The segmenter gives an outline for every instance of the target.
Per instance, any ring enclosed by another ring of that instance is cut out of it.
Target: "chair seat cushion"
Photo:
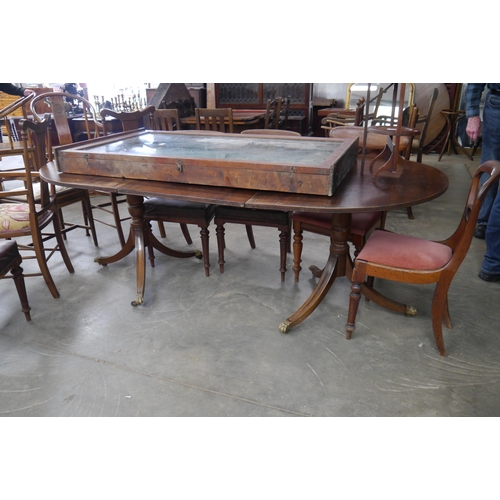
[[[161,198],[156,198],[152,197],[144,201],[145,212],[145,216],[150,219],[174,218],[176,219],[196,219],[203,220],[208,223],[214,217],[215,205],[194,202],[175,200],[169,200]]]
[[[367,212],[353,213],[351,221],[351,233],[356,234],[363,235],[373,228],[376,223],[382,218],[382,212],[378,211],[379,212]],[[308,224],[330,230],[332,218],[331,214],[305,212],[293,212],[292,219]]]
[[[216,206],[215,211],[215,219],[219,218],[225,220],[241,221],[243,223],[255,223],[266,222],[267,224],[284,225],[289,225],[289,213],[287,212],[271,210],[265,210],[244,208],[223,206]]]
[[[370,237],[356,259],[378,264],[403,269],[432,270],[439,269],[449,262],[452,256],[452,250],[447,246],[436,242],[414,237],[381,230],[376,230]]]
[[[14,232],[18,231],[29,230],[30,226],[29,217],[29,205],[26,203],[2,203],[0,206],[0,233],[4,233],[10,231]],[[42,223],[51,216],[51,212],[46,212],[43,217],[43,220],[38,222]],[[36,205],[35,207],[37,211],[41,209],[41,205]]]

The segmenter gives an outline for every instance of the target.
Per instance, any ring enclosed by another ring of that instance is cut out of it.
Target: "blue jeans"
[[[484,200],[479,214],[478,223],[487,224],[485,238],[487,250],[482,265],[482,270],[487,273],[494,274],[500,274],[500,196],[497,184],[491,187]],[[500,96],[489,93],[486,98],[483,116],[482,148],[481,163],[491,159],[500,160]],[[488,174],[483,174],[482,183],[488,178]]]

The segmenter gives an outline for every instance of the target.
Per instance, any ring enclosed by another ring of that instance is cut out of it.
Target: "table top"
[[[57,185],[133,195],[163,197],[173,199],[251,208],[290,211],[307,211],[327,213],[353,213],[367,211],[392,210],[420,204],[439,197],[447,190],[449,183],[447,176],[439,170],[427,165],[409,161],[401,175],[381,174],[374,180],[366,162],[361,176],[361,161],[358,157],[358,163],[349,173],[333,196],[312,195],[186,184],[156,181],[127,179],[60,173],[54,161],[41,168],[41,176],[45,181]]]

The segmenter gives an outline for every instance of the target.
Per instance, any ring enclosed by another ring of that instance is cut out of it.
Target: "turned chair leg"
[[[224,226],[225,225],[221,224],[216,226],[216,233],[218,248],[218,261],[220,273],[224,273],[224,265],[225,261],[224,260],[225,238],[224,234],[225,232]]]
[[[289,233],[286,231],[281,231],[279,236],[280,248],[280,262],[281,282],[285,282],[285,274],[287,270],[286,260],[287,258],[287,252],[289,237]]]
[[[346,325],[346,338],[351,340],[352,334],[355,330],[355,325],[356,317],[361,296],[361,291],[362,287],[360,282],[353,282],[351,286],[351,291],[350,295],[349,304],[348,319]]]
[[[294,221],[293,224],[294,235],[293,236],[293,263],[294,281],[297,282],[299,281],[299,274],[302,269],[300,265],[301,261],[301,255],[303,247],[303,232],[300,225],[300,221]]]
[[[31,309],[29,305],[27,295],[22,267],[18,266],[11,269],[11,273],[13,276],[14,281],[22,307],[22,311],[25,315],[26,321],[31,321],[30,312]]]

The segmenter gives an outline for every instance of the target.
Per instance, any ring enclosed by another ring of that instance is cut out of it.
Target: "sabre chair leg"
[[[353,282],[351,286],[351,290],[349,302],[348,319],[346,325],[346,338],[351,340],[352,334],[355,330],[355,325],[356,317],[361,296],[361,291],[362,287],[360,282]]]
[[[251,247],[253,249],[257,248],[256,247],[255,240],[254,238],[252,225],[248,225],[245,225],[246,230],[248,239]]]
[[[188,224],[181,223],[180,225],[182,233],[188,245],[194,244],[193,243],[187,225]]]

